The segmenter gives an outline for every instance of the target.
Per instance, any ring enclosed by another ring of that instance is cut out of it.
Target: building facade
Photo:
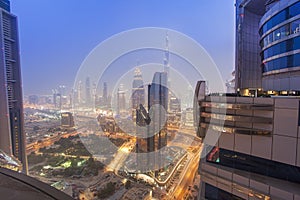
[[[136,68],[134,72],[134,79],[132,83],[132,92],[131,97],[132,115],[133,121],[135,121],[136,117],[136,110],[140,107],[140,103],[141,105],[145,105],[145,91],[144,84],[141,71],[139,68]]]
[[[281,94],[294,93],[299,93],[300,89],[300,16],[300,4],[299,0],[288,0],[284,1],[280,1],[270,8],[260,21],[260,28],[259,30],[260,36],[262,71],[262,85],[265,90],[274,91]]]
[[[236,40],[235,81],[236,82],[235,89],[243,94],[249,94],[254,95],[262,86],[261,62],[260,53],[261,49],[259,43],[260,36],[259,33],[259,24],[260,20],[266,11],[266,0],[236,0]]]
[[[199,199],[234,199],[238,200],[267,199],[300,200],[300,101],[299,92],[300,86],[299,61],[298,54],[300,41],[298,41],[299,34],[300,0],[271,0],[267,1],[257,0],[236,0],[237,11],[236,89],[240,93],[235,96],[231,94],[211,95],[203,96],[200,88],[196,86],[197,108],[197,135],[203,139],[203,149],[199,169],[201,176]],[[266,92],[271,97],[255,97],[260,91]]]
[[[17,24],[17,17],[10,13],[9,1],[3,0],[0,3],[0,44],[2,49],[0,59],[0,128],[0,147],[2,150],[10,155],[14,155],[17,159],[21,161],[23,165],[23,171],[27,173],[27,164],[25,140],[23,108],[22,83],[21,78],[18,31]]]
[[[207,96],[204,100],[199,101],[201,109],[200,114],[199,136],[205,141],[199,171],[201,175],[201,197],[209,199],[220,199],[224,196],[228,199],[281,199],[290,200],[300,199],[300,106],[300,98],[263,98],[241,97],[213,97]],[[209,138],[218,138],[215,142]]]

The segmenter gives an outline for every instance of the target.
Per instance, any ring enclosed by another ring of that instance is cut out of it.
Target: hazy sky
[[[50,94],[52,89],[65,84],[69,89],[73,85],[77,70],[89,52],[104,40],[117,33],[130,29],[144,27],[159,27],[173,29],[189,36],[202,45],[209,53],[219,68],[225,80],[229,78],[234,65],[234,4],[233,0],[190,0],[183,1],[173,0],[53,0],[11,0],[12,13],[18,16],[22,66],[23,86],[25,94]]]

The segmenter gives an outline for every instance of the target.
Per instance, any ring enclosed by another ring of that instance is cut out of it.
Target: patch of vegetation
[[[34,153],[32,153],[29,155],[27,157],[29,165],[33,165],[44,162],[46,160],[44,156],[40,155],[38,155],[33,152]]]
[[[103,199],[107,198],[113,194],[114,194],[115,190],[116,189],[114,184],[112,182],[108,182],[110,183],[107,183],[106,187],[98,191],[97,194],[98,198]]]

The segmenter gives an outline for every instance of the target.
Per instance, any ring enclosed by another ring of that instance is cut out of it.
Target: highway
[[[200,153],[202,150],[202,145],[201,147],[188,162],[185,167],[181,173],[176,185],[171,189],[170,188],[171,193],[167,195],[171,198],[169,199],[184,199],[186,194],[189,190],[189,186],[191,185],[192,187],[194,179],[196,173],[197,173],[199,162],[200,157]]]
[[[123,144],[118,150],[114,158],[111,162],[106,168],[107,171],[114,171],[117,175],[120,168],[121,168],[125,160],[126,160],[129,155],[131,151],[132,146],[135,144],[135,139],[131,139],[131,140]]]
[[[56,141],[58,141],[62,138],[67,138],[71,136],[74,136],[78,134],[77,130],[69,133],[57,134],[50,137],[45,138],[43,139],[39,142],[35,142],[27,145],[26,148],[27,155],[31,153],[32,152],[38,151],[41,148],[53,145]]]

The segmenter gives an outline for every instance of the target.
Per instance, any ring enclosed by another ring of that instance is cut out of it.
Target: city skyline
[[[24,94],[27,95],[36,94],[43,95],[51,93],[51,89],[58,85],[66,85],[69,92],[72,89],[76,73],[83,60],[93,48],[101,42],[113,35],[129,29],[153,26],[173,29],[181,32],[193,38],[205,48],[212,57],[221,71],[224,81],[229,77],[233,67],[234,32],[233,25],[234,21],[233,18],[234,2],[229,2],[203,1],[205,2],[191,1],[189,3],[152,1],[151,3],[134,1],[130,6],[126,3],[117,0],[115,5],[107,3],[95,1],[89,1],[89,3],[83,4],[74,1],[70,7],[68,2],[60,1],[58,5],[46,1],[42,3],[34,1],[25,1],[13,0],[12,9],[15,14],[19,16],[20,31],[23,84]],[[80,17],[74,13],[80,9],[88,9],[91,11]],[[195,31],[195,24],[203,28]],[[205,40],[208,36],[216,38],[214,40]],[[55,5],[55,16],[50,10]],[[105,20],[100,19],[110,18],[109,23]],[[204,19],[211,18],[211,23]],[[160,61],[163,65],[163,54]],[[69,29],[64,29],[65,25],[68,25]],[[215,13],[209,12],[209,10],[215,10]],[[113,13],[118,11],[118,16]],[[136,59],[132,60],[135,65]],[[125,5],[128,9],[123,9]],[[139,14],[139,18],[134,17]],[[35,23],[35,27],[30,25]],[[229,47],[233,51],[228,51]],[[105,29],[101,27],[110,27]]]

